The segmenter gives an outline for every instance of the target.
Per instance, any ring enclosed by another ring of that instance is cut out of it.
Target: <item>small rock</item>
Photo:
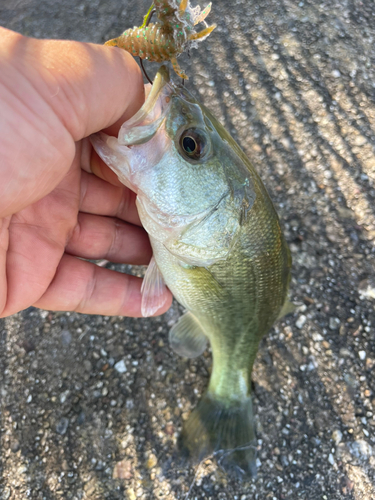
[[[348,447],[350,452],[353,457],[361,459],[368,459],[371,455],[372,457],[373,452],[372,448],[367,441],[363,440],[358,440],[354,441],[356,442],[348,443]]]
[[[132,465],[130,460],[123,460],[116,463],[113,472],[113,479],[124,479],[128,480],[132,478],[133,474],[132,469]]]
[[[351,356],[351,352],[346,348],[341,348],[339,352],[340,357],[349,357]]]
[[[105,462],[101,461],[103,460],[98,460],[96,465],[95,470],[100,471],[104,470],[105,466]]]
[[[124,360],[121,360],[114,365],[115,370],[119,373],[125,373],[127,370]]]
[[[313,333],[312,334],[312,338],[314,342],[319,342],[323,340],[323,336],[320,334],[316,332],[315,332]]]
[[[27,467],[25,465],[21,465],[21,467],[20,465],[16,471],[17,475],[19,476],[27,472]]]
[[[359,358],[363,361],[366,359],[366,351],[362,350],[361,349],[358,353]]]
[[[65,417],[63,417],[58,423],[56,427],[56,431],[61,435],[64,435],[66,432],[68,428],[69,424],[69,419]]]
[[[64,392],[60,394],[60,402],[61,404],[65,403],[66,400],[70,392],[71,391],[68,390],[64,391]]]
[[[285,455],[281,455],[280,459],[281,463],[284,466],[282,467],[287,467],[289,465],[289,461],[287,456]]]
[[[363,146],[367,141],[365,137],[361,135],[357,135],[354,139],[354,144],[357,146]]]
[[[72,339],[72,336],[70,331],[68,330],[62,330],[61,333],[61,340],[63,345],[67,346],[71,343]]]
[[[359,285],[359,291],[360,299],[375,299],[375,277],[371,277],[371,278],[361,281]]]
[[[82,411],[81,411],[78,416],[76,422],[77,425],[80,426],[85,422],[86,416],[84,412]]]
[[[305,315],[300,315],[296,322],[296,326],[298,329],[302,329],[302,328],[306,322],[307,318]]]
[[[93,367],[91,362],[87,359],[83,361],[83,366],[86,372],[90,373],[91,372]]]
[[[310,356],[309,358],[309,362],[307,366],[307,370],[309,371],[313,371],[314,369],[318,368],[318,363],[315,357],[314,356]]]
[[[330,330],[334,330],[338,329],[341,323],[339,318],[335,317],[330,317],[329,322],[329,326]]]
[[[155,455],[151,453],[146,463],[146,467],[149,469],[151,469],[156,466],[158,461],[157,462],[157,457]]]
[[[11,492],[10,488],[9,487],[5,487],[0,498],[2,499],[0,500],[8,500],[10,498]]]
[[[328,457],[328,461],[331,465],[335,465],[333,464],[335,463],[333,455],[330,453]]]
[[[332,435],[332,439],[335,443],[337,446],[341,441],[343,436],[341,431],[336,429],[336,430],[333,431]]]
[[[20,444],[18,440],[16,439],[12,440],[11,441],[10,448],[13,453],[16,453],[20,448]]]
[[[35,345],[32,340],[26,339],[25,339],[22,343],[21,345],[27,354],[35,350]]]
[[[126,492],[127,496],[127,500],[136,500],[136,495],[133,489],[131,488],[129,488]]]
[[[333,70],[331,73],[334,78],[340,78],[341,76],[341,74],[339,70]]]

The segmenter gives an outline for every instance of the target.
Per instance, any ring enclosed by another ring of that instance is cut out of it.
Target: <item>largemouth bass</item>
[[[290,277],[291,259],[273,204],[260,178],[239,146],[208,110],[183,87],[170,82],[167,68],[161,67],[144,105],[135,116],[123,124],[117,138],[99,134],[92,137],[94,147],[103,160],[115,171],[122,182],[137,193],[137,206],[141,220],[150,237],[154,255],[144,279],[142,309],[144,315],[150,315],[160,307],[164,282],[187,311],[170,331],[170,343],[175,352],[192,358],[204,352],[208,339],[212,349],[213,367],[207,391],[183,427],[179,442],[184,454],[198,461],[213,452],[221,455],[220,464],[241,475],[255,475],[255,435],[251,396],[251,373],[259,342],[285,308]]]

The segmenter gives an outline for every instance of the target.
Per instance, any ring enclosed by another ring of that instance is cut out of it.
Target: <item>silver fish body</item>
[[[202,353],[208,340],[212,347],[213,365],[209,385],[206,393],[185,424],[180,439],[180,446],[185,454],[199,460],[213,452],[221,455],[221,464],[241,475],[255,475],[255,436],[250,392],[252,367],[260,340],[280,314],[287,301],[291,259],[274,207],[260,178],[241,149],[210,112],[185,89],[171,82],[166,68],[162,66],[144,105],[138,113],[121,128],[118,139],[96,134],[92,139],[96,151],[118,175],[121,181],[137,193],[137,205],[142,222],[150,237],[154,258],[145,277],[144,296],[144,315],[152,314],[160,305],[162,278],[177,299],[188,311],[170,331],[171,347],[181,355],[193,357]]]

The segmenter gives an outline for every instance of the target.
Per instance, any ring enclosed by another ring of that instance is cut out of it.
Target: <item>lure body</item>
[[[209,26],[197,34],[194,27],[205,20],[211,9],[211,3],[202,11],[199,7],[192,8],[187,0],[183,0],[179,3],[175,0],[155,0],[145,17],[143,25],[127,30],[117,38],[107,41],[105,45],[117,46],[142,59],[147,59],[153,62],[160,62],[171,61],[174,70],[181,78],[188,79],[187,75],[182,71],[177,62],[177,57],[185,51],[194,46],[196,42],[204,40],[217,25]],[[158,22],[154,23],[148,23],[154,10],[157,14]]]

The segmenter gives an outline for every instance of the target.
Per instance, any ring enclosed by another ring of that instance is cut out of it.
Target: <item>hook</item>
[[[145,69],[143,63],[143,61],[140,57],[140,64],[144,74],[146,78],[150,84],[153,84],[153,82],[149,77]]]
[[[142,27],[147,27],[149,24],[153,15],[156,11],[153,7],[153,3],[149,11],[146,15]],[[146,78],[150,84],[153,84],[153,82],[149,77],[144,67],[142,58],[140,56],[140,64],[144,74]]]

